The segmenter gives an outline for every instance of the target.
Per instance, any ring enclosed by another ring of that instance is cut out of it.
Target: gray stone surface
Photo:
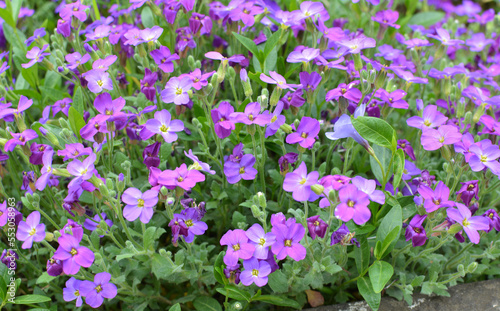
[[[449,292],[452,297],[431,296],[416,294],[413,297],[413,305],[409,306],[405,301],[398,301],[390,297],[383,297],[380,306],[380,311],[500,311],[500,279],[457,285],[450,288]],[[306,309],[306,311],[369,311],[371,310],[364,301],[328,306],[323,306],[316,308]]]

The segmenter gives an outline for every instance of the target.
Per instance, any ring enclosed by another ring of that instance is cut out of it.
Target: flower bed
[[[467,0],[460,4],[445,1],[361,0],[307,1],[238,0],[219,2],[187,0],[53,2],[8,0],[0,3],[0,148],[0,248],[0,308],[46,310],[81,307],[144,310],[226,310],[297,309],[364,299],[373,310],[379,309],[383,294],[412,303],[412,293],[448,295],[447,288],[456,284],[500,276],[500,218],[497,213],[500,166],[498,107],[500,103],[498,79],[500,38],[495,31],[500,21],[494,2],[488,8]]]

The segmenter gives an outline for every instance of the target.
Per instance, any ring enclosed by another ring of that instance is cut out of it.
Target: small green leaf
[[[402,149],[398,149],[394,155],[394,171],[393,186],[395,190],[399,185],[400,184],[404,169],[405,163],[405,154],[403,150]]]
[[[363,273],[369,265],[370,257],[370,251],[368,243],[366,237],[359,237],[358,240],[360,242],[360,246],[359,248],[355,248],[354,255],[355,260],[358,273]]]
[[[401,227],[397,226],[392,229],[387,235],[384,239],[383,242],[379,240],[378,242],[377,240],[377,247],[381,242],[381,246],[378,254],[377,259],[381,259],[390,253],[394,247],[398,237],[401,231]]]
[[[380,146],[385,147],[395,152],[395,149],[393,145],[394,129],[385,121],[381,119],[373,117],[365,117],[361,116],[356,118],[351,118],[353,126],[360,135],[368,141],[372,143]]]
[[[147,228],[143,235],[143,241],[144,249],[147,250],[151,248],[152,249],[154,245],[155,239],[156,227],[150,227],[148,228]]]
[[[240,289],[235,286],[236,285],[231,285],[227,285],[223,288],[217,288],[216,290],[223,295],[224,295],[232,299],[249,302],[251,297],[251,295],[247,292]]]
[[[181,307],[179,303],[177,303],[168,309],[170,310],[168,311],[181,311]]]
[[[5,8],[1,8],[0,11],[0,18],[4,20],[7,24],[13,28],[16,28],[16,24],[12,17],[10,12],[6,9]]]
[[[301,309],[303,307],[295,300],[291,299],[280,296],[274,295],[262,295],[252,299],[254,301],[260,301],[268,303],[279,306],[290,307],[297,309]]]
[[[155,24],[154,17],[152,12],[149,6],[144,6],[141,13],[141,20],[144,27],[148,28],[152,28]]]
[[[431,26],[439,22],[445,17],[445,13],[443,12],[434,11],[431,11],[427,12],[421,12],[414,15],[412,17],[408,22],[409,25],[420,25],[426,27]]]
[[[369,279],[365,276],[366,277],[360,278],[357,281],[357,285],[359,292],[371,308],[375,311],[379,310],[381,299],[381,293],[375,293],[373,289]]]
[[[83,95],[81,87],[78,87],[75,91],[73,97],[72,107],[74,107],[82,116],[84,112],[84,102]]]
[[[382,220],[378,229],[376,237],[377,241],[384,241],[389,234],[397,227],[402,228],[402,210],[400,204],[395,204]],[[398,239],[394,239],[391,243],[387,251],[392,250]],[[396,235],[399,236],[400,228]]]
[[[196,310],[201,311],[222,311],[222,307],[220,305],[218,301],[213,298],[208,297],[204,296],[201,296],[194,300],[193,304]]]
[[[288,292],[288,279],[284,273],[280,270],[278,270],[269,275],[268,280],[268,284],[271,288],[273,291],[273,293],[278,293],[276,294],[284,293]]]
[[[51,298],[47,297],[48,296],[36,295],[24,295],[22,296],[16,297],[14,301],[14,304],[34,304],[46,302],[51,301]]]
[[[282,31],[280,28],[279,30],[275,32],[272,36],[267,39],[264,50],[264,59],[267,59],[267,57],[269,54],[274,48],[278,43],[281,35]]]
[[[85,126],[85,122],[82,116],[74,107],[70,107],[68,113],[68,117],[71,128],[75,135],[76,134],[79,139],[81,141],[81,137],[80,130]]]
[[[48,275],[48,273],[47,272],[43,272],[40,276],[36,281],[36,284],[44,284],[49,283],[56,278],[53,276]]]
[[[392,265],[384,261],[377,261],[370,267],[368,272],[373,289],[375,293],[380,293],[384,288],[387,283],[391,278],[394,272]]]
[[[235,32],[233,32],[233,34],[239,42],[249,50],[254,56],[254,57],[258,57],[259,53],[259,51],[257,45],[250,39],[239,34]]]

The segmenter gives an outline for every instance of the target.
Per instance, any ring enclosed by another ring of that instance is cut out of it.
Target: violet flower
[[[375,39],[366,37],[365,36],[361,36],[350,40],[349,39],[345,39],[341,41],[338,42],[338,44],[346,48],[346,53],[355,54],[360,54],[362,49],[372,48],[376,46],[376,42]]]
[[[416,247],[424,245],[427,239],[426,231],[422,225],[424,221],[427,217],[427,215],[420,215],[416,214],[412,219],[406,228],[405,235],[406,241],[412,240],[412,247]]]
[[[450,191],[448,187],[441,181],[439,181],[434,190],[425,185],[420,185],[418,189],[418,193],[425,199],[424,203],[424,207],[427,213],[430,213],[444,207],[449,207],[454,206],[455,202],[449,200]]]
[[[397,11],[387,10],[383,10],[385,11],[380,11],[376,12],[374,17],[373,15],[371,18],[372,20],[379,23],[383,26],[388,27],[386,26],[392,27],[396,29],[400,29],[400,25],[397,25],[396,23],[399,17],[399,13]]]
[[[239,162],[227,161],[224,164],[224,173],[226,176],[228,183],[234,184],[241,180],[241,179],[246,180],[251,180],[255,179],[255,177],[258,171],[254,167],[256,161],[255,157],[251,154],[244,154]]]
[[[58,156],[64,156],[63,161],[65,161],[69,159],[74,159],[83,156],[87,156],[92,154],[93,153],[92,148],[88,147],[86,148],[80,143],[74,143],[72,144],[66,144],[64,149],[60,150],[57,151]]]
[[[316,199],[318,196],[311,190],[311,186],[318,183],[319,174],[316,170],[308,174],[307,169],[305,162],[302,162],[297,169],[292,172],[287,173],[284,180],[283,185],[283,189],[288,192],[292,192],[292,197],[297,201],[307,201],[312,199]]]
[[[79,66],[84,64],[90,60],[91,58],[89,54],[88,53],[82,56],[79,52],[73,52],[75,53],[68,54],[65,56],[65,60],[69,63],[67,67],[72,70],[76,69]]]
[[[18,103],[17,108],[5,108],[1,109],[0,114],[0,119],[4,119],[5,121],[11,122],[5,119],[7,117],[12,115],[16,118],[20,117],[23,113],[25,111],[33,105],[33,99],[28,99],[25,95],[21,95]]]
[[[150,119],[145,123],[145,128],[152,133],[161,135],[166,143],[171,143],[177,140],[179,135],[175,134],[184,130],[184,123],[180,120],[171,120],[171,115],[169,111],[165,109],[155,112],[154,119]]]
[[[172,54],[171,54],[169,49],[165,46],[161,46],[158,50],[154,50],[150,52],[150,55],[161,70],[166,73],[170,73],[174,71],[174,61],[175,61],[181,58],[176,53]]]
[[[486,230],[484,231],[489,232],[493,229],[493,228],[498,231],[500,231],[500,218],[497,212],[494,209],[490,209],[486,211],[482,216],[488,220],[489,224],[489,228]]]
[[[234,121],[236,123],[242,123],[247,125],[256,124],[260,126],[264,126],[268,124],[272,117],[268,114],[260,114],[261,107],[258,102],[252,102],[247,104],[245,108],[244,112],[236,112],[231,114],[230,116]]]
[[[472,243],[478,244],[480,240],[480,236],[478,230],[487,231],[490,227],[490,223],[485,217],[481,216],[472,216],[471,211],[464,205],[460,203],[456,203],[457,209],[451,207],[447,209],[447,214],[449,218],[458,223],[461,224],[464,230]]]
[[[85,78],[87,82],[87,86],[90,91],[94,93],[99,93],[105,90],[113,90],[113,84],[108,72],[96,69],[92,69],[86,73]]]
[[[251,286],[249,285],[254,284],[260,287],[265,286],[268,281],[268,275],[272,272],[271,267],[267,261],[263,260],[259,260],[256,258],[252,258],[247,260],[244,260],[243,265],[245,270],[241,272],[240,276],[240,280],[242,284],[246,286]]]
[[[184,235],[184,239],[186,243],[193,243],[195,235],[203,235],[208,228],[207,224],[201,220],[200,214],[196,208],[187,208],[182,211],[181,215],[178,215],[183,222],[187,230],[187,235]]]
[[[76,279],[72,276],[71,278],[67,280],[65,284],[66,286],[63,290],[63,297],[64,301],[69,302],[75,300],[76,300],[76,307],[81,307],[83,302],[82,297],[83,297],[81,293],[80,292],[80,287],[83,282],[83,281]]]
[[[28,141],[35,139],[39,136],[38,135],[34,130],[30,129],[27,129],[21,133],[14,133],[10,132],[10,133],[13,137],[13,138],[7,141],[4,146],[4,150],[7,152],[9,151],[13,151],[16,146],[20,145],[24,146]]]
[[[262,73],[261,73],[260,77],[261,81],[262,81],[268,84],[274,84],[280,89],[289,89],[293,91],[294,89],[291,84],[287,84],[286,79],[275,71],[270,71],[269,73],[270,77]]]
[[[113,100],[109,93],[102,93],[95,98],[94,102],[94,106],[96,110],[100,113],[97,117],[100,122],[105,121],[111,122],[118,121],[125,121],[127,115],[123,112],[121,112],[126,103],[125,99],[119,97]]]
[[[34,41],[38,41],[38,40],[46,35],[46,33],[45,28],[41,27],[43,28],[39,28],[34,31],[33,36],[32,36],[25,40],[25,42],[24,42],[26,46],[30,46]]]
[[[408,126],[414,127],[422,130],[425,128],[433,128],[438,127],[446,123],[448,119],[446,116],[437,110],[437,106],[429,105],[424,108],[422,115],[422,117],[414,116],[409,118],[407,121]]]
[[[84,22],[87,18],[87,16],[85,10],[91,7],[83,5],[82,5],[80,1],[80,0],[75,1],[77,2],[67,4],[63,7],[59,14],[60,14],[61,18],[66,21],[71,21],[71,18],[74,17],[80,21],[80,22]]]
[[[173,103],[177,105],[184,105],[188,103],[190,99],[188,92],[191,88],[193,83],[190,78],[185,76],[181,79],[176,77],[172,77],[167,83],[164,90],[161,93],[161,98],[163,102],[168,103]]]
[[[287,225],[277,224],[272,227],[272,231],[276,237],[276,242],[271,246],[271,250],[278,260],[282,260],[289,256],[296,261],[300,261],[304,259],[307,253],[306,248],[299,243],[303,238],[305,234],[305,230],[302,224],[297,223],[293,223],[288,226]]]
[[[322,78],[320,74],[316,72],[309,73],[306,71],[299,73],[301,88],[303,89],[307,92],[311,92],[315,90],[319,84],[321,82]]]
[[[143,162],[149,170],[150,167],[158,167],[160,164],[159,151],[160,153],[161,144],[160,142],[156,142],[152,144],[145,147],[142,154],[143,158]]]
[[[205,176],[197,170],[188,170],[186,164],[182,163],[180,167],[179,167],[174,170],[166,170],[161,173],[158,178],[158,182],[163,185],[171,189],[175,189],[175,187],[179,187],[187,191],[191,191],[191,188],[195,186],[197,182],[205,181]]]
[[[238,229],[230,230],[222,236],[220,241],[220,245],[224,245],[228,246],[226,253],[224,257],[224,263],[228,266],[235,266],[238,262],[239,258],[246,260],[251,258],[255,251],[255,246],[251,243],[248,242],[248,238],[244,230]]]
[[[409,141],[405,140],[399,140],[397,141],[398,145],[398,149],[402,149],[413,161],[416,161],[416,157],[415,156],[414,151]]]
[[[352,82],[347,85],[344,83],[339,84],[338,87],[331,90],[326,93],[325,101],[326,100],[327,101],[336,100],[337,101],[342,97],[351,101],[355,102],[359,102],[362,96],[362,94],[360,90],[354,87],[355,83],[356,82]]]
[[[140,81],[141,83],[141,92],[145,95],[148,100],[153,101],[154,101],[156,95],[156,91],[155,84],[158,78],[158,73],[156,72],[151,72],[150,68],[145,68],[144,78]]]
[[[309,234],[314,241],[316,237],[324,238],[325,237],[328,226],[328,224],[321,219],[319,215],[318,215],[307,218],[307,223]]]
[[[343,114],[334,124],[334,132],[328,132],[324,134],[328,139],[335,140],[351,137],[352,138],[361,145],[367,150],[370,150],[371,148],[367,140],[365,139],[357,132],[352,124],[351,118],[347,114]],[[357,118],[359,116],[363,116],[366,108],[365,104],[361,104],[361,105],[357,107],[354,113],[354,118]]]
[[[292,51],[288,56],[286,61],[289,63],[307,63],[314,59],[320,55],[320,51],[319,49],[309,48],[303,48],[305,49]],[[262,75],[261,78],[262,80]]]
[[[477,52],[481,52],[486,46],[494,43],[495,41],[491,39],[486,39],[485,34],[483,33],[475,33],[477,34],[473,34],[471,38],[466,40],[465,44],[470,47],[470,51]]]
[[[37,190],[42,191],[44,190],[48,183],[50,178],[52,177],[53,168],[52,167],[53,150],[51,150],[44,153],[42,161],[43,162],[43,166],[41,170],[41,174],[42,174],[37,180],[35,184]]]
[[[72,275],[77,274],[81,266],[87,268],[91,266],[94,261],[94,254],[91,250],[86,247],[79,245],[79,241],[71,235],[67,234],[63,234],[58,240],[59,246],[55,253],[54,252],[53,258],[63,261],[63,270],[65,274]]]
[[[68,164],[67,169],[70,174],[82,180],[86,180],[90,179],[93,175],[95,169],[94,164],[96,160],[96,156],[93,152],[92,154],[88,156],[85,160],[81,161],[79,159],[75,159],[70,163]]]
[[[466,206],[470,206],[471,201],[474,197],[477,200],[479,200],[478,195],[479,189],[478,184],[478,180],[470,180],[472,181],[461,182],[462,186],[461,187],[457,192],[457,198],[459,197]]]
[[[158,202],[158,195],[159,193],[155,190],[148,190],[143,193],[137,188],[129,188],[124,191],[122,197],[122,201],[126,204],[123,210],[123,215],[125,219],[132,222],[139,218],[142,223],[146,224],[150,221],[152,217],[154,212],[153,208]]]
[[[287,135],[286,139],[286,143],[291,144],[299,143],[300,146],[304,148],[312,148],[316,140],[315,140],[320,130],[320,124],[318,120],[313,118],[307,117],[302,117],[301,121],[298,126],[296,132],[291,133]]]
[[[63,112],[64,115],[68,116],[69,110],[70,106],[71,108],[72,99],[68,97],[61,100],[56,101],[51,107],[52,107],[52,114],[54,118],[56,116],[58,112]]]
[[[255,251],[252,257],[259,259],[264,260],[268,258],[269,246],[273,245],[276,241],[276,237],[274,233],[270,232],[266,233],[260,224],[254,224],[246,231],[246,235],[249,239],[251,243],[255,246]]]
[[[38,242],[42,242],[45,238],[45,224],[40,223],[40,214],[37,210],[28,215],[25,221],[20,221],[17,229],[16,238],[21,241],[24,241],[21,247],[23,249],[28,249],[32,247],[33,241]]]
[[[190,148],[189,153],[185,153],[187,152],[185,150],[184,153],[189,159],[193,160],[194,163],[190,167],[197,170],[206,172],[212,175],[213,175],[216,173],[213,169],[212,171],[210,165],[199,160],[197,156],[193,154],[192,150]]]
[[[406,91],[401,90],[397,90],[390,93],[383,89],[378,89],[380,90],[377,90],[374,96],[381,99],[383,101],[389,105],[389,107],[400,109],[408,109],[409,106],[407,102],[403,99],[401,99],[407,95]]]
[[[231,131],[235,129],[234,121],[232,116],[234,113],[234,108],[230,103],[226,101],[222,101],[217,109],[212,109],[211,112],[212,121],[214,122],[214,126],[217,136],[221,139],[228,137],[231,133]]]
[[[346,245],[355,244],[359,249],[360,245],[360,244],[354,236],[354,233],[351,233],[345,223],[344,222],[337,230],[332,233],[331,239],[331,243],[330,245],[340,244],[341,245]]]
[[[358,225],[362,225],[368,221],[371,217],[371,213],[368,207],[370,202],[368,196],[363,192],[357,189],[356,185],[347,185],[339,190],[339,197],[340,203],[335,209],[335,216],[341,220],[346,222],[352,219]]]
[[[436,129],[425,129],[422,134],[421,138],[421,142],[424,149],[430,151],[436,150],[440,148],[445,145],[455,144],[461,140],[462,134],[458,130],[456,126],[448,125],[443,125]]]
[[[479,145],[475,144],[470,146],[469,150],[472,154],[469,159],[469,163],[471,170],[477,172],[481,171],[487,167],[496,175],[500,174],[500,163],[497,161],[500,156],[500,151],[498,145],[492,145],[482,148]]]
[[[117,294],[117,286],[110,282],[111,278],[111,274],[107,272],[97,273],[94,277],[94,281],[90,281],[86,280],[80,284],[80,290],[81,294],[86,298],[85,300],[86,304],[87,304],[93,308],[97,308],[101,306],[105,298],[109,299],[113,299]]]
[[[432,34],[427,34],[428,37],[433,38],[439,41],[444,45],[449,46],[454,46],[463,44],[464,42],[463,40],[453,39],[451,39],[448,31],[442,28],[437,28],[436,31],[436,35]]]
[[[355,177],[351,179],[352,184],[354,184],[358,189],[359,190],[363,192],[368,196],[371,201],[376,202],[382,205],[385,203],[385,196],[384,192],[380,190],[376,190],[376,184],[375,180],[369,180],[364,178],[360,176],[355,176]]]
[[[39,47],[35,46],[30,50],[26,53],[26,58],[30,60],[29,62],[25,64],[21,64],[22,67],[26,69],[31,67],[37,63],[39,63],[43,61],[45,56],[47,56],[51,54],[49,53],[44,53],[45,49],[46,51],[49,45],[47,44],[40,49]]]

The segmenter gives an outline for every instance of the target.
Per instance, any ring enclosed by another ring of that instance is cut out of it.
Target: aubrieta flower
[[[98,118],[99,122],[106,121],[112,122],[117,121],[124,121],[128,115],[121,111],[126,103],[125,99],[119,97],[113,100],[109,93],[102,93],[96,97],[94,101],[94,105],[95,109],[99,112]]]
[[[400,25],[395,24],[397,21],[399,17],[399,13],[397,11],[387,10],[383,10],[385,11],[380,11],[376,12],[375,16],[371,17],[372,20],[379,23],[383,26],[389,26],[399,30],[400,26]]]
[[[256,124],[260,126],[264,126],[268,124],[272,117],[268,114],[261,114],[261,105],[257,102],[252,102],[247,104],[245,108],[244,112],[236,112],[229,116],[233,119],[235,123],[242,123],[247,125]]]
[[[49,182],[49,180],[52,176],[53,169],[52,166],[53,150],[52,150],[45,152],[42,159],[43,166],[41,170],[41,174],[42,174],[37,180],[35,184],[37,190],[42,191],[43,191]]]
[[[320,55],[320,51],[319,49],[309,48],[305,47],[307,48],[298,48],[290,53],[288,56],[286,61],[289,63],[307,63],[313,60]]]
[[[438,107],[433,105],[428,105],[423,109],[422,117],[416,116],[410,117],[407,121],[408,126],[414,127],[422,130],[426,128],[433,128],[438,127],[446,123],[448,119],[444,114],[437,110]]]
[[[291,165],[294,169],[295,165],[293,164],[297,161],[298,157],[298,153],[294,153],[290,152],[292,153],[287,153],[279,158],[278,162],[280,169],[280,173],[283,175],[287,173],[288,173]]]
[[[302,117],[302,118],[296,131],[287,135],[286,139],[286,143],[291,144],[299,143],[300,146],[304,148],[311,148],[314,144],[316,140],[315,140],[320,130],[320,124],[318,120],[314,118],[306,117]]]
[[[412,147],[409,141],[402,139],[404,140],[399,140],[397,141],[398,145],[398,149],[402,149],[414,162],[416,159],[413,148]]]
[[[195,235],[203,235],[208,228],[207,224],[201,220],[202,216],[196,208],[185,208],[182,212],[178,217],[178,219],[182,220],[184,225],[187,230],[186,234],[184,235],[184,239],[186,243],[193,243]]]
[[[80,1],[81,0],[79,0],[73,3],[65,4],[61,11],[59,13],[62,19],[66,21],[70,22],[73,16],[79,20],[80,22],[84,22],[87,18],[87,16],[85,10],[91,7],[83,5],[82,5]]]
[[[421,142],[424,149],[430,151],[436,150],[440,148],[445,145],[455,144],[461,140],[462,134],[458,130],[456,126],[452,125],[443,125],[436,129],[424,129],[421,138]]]
[[[359,249],[360,245],[360,244],[354,236],[354,233],[351,233],[345,223],[344,222],[337,230],[332,233],[331,240],[331,245],[339,244],[344,245],[348,245],[352,244],[357,246]]]
[[[100,228],[100,221],[104,221],[108,227],[112,227],[114,225],[113,224],[112,220],[107,218],[107,216],[103,211],[101,214],[97,214],[92,218],[93,220],[86,218],[83,224],[84,228],[90,231],[94,231],[99,228]],[[103,238],[103,235],[99,236]]]
[[[259,260],[256,258],[251,258],[243,261],[243,266],[245,270],[241,272],[240,276],[240,280],[242,284],[246,286],[251,286],[249,285],[254,284],[260,287],[265,286],[268,281],[268,276],[272,271],[271,267],[267,261],[263,260]]]
[[[225,161],[230,161],[238,163],[240,162],[244,154],[243,155],[243,150],[244,146],[241,142],[235,146],[231,155],[223,157]]]
[[[34,31],[33,36],[32,36],[25,40],[25,45],[28,46],[35,41],[45,36],[46,34],[45,28],[41,27],[43,28],[39,28]]]
[[[262,73],[261,73],[260,77],[261,81],[262,81],[268,84],[274,84],[280,89],[289,89],[293,91],[295,89],[291,86],[293,85],[288,84],[285,78],[276,72],[274,71],[270,71],[269,73],[270,77]]]
[[[313,240],[317,237],[323,238],[325,237],[328,226],[328,224],[321,219],[319,215],[318,215],[307,218],[307,222],[308,230],[310,235]]]
[[[168,47],[162,45],[159,49],[151,51],[150,54],[153,59],[158,66],[162,71],[166,73],[170,73],[174,71],[174,66],[173,62],[181,58],[176,53],[172,54],[171,53]]]
[[[92,154],[88,156],[85,160],[81,161],[79,159],[75,159],[70,163],[68,164],[67,169],[70,174],[82,180],[86,180],[90,179],[93,175],[95,170],[94,164],[96,160],[96,154],[92,153]]]
[[[21,247],[24,249],[28,249],[32,247],[33,241],[38,242],[42,242],[45,238],[45,224],[40,223],[40,214],[37,210],[28,215],[25,221],[20,221],[17,229],[16,238],[21,241],[24,241]]]
[[[300,79],[300,82],[301,88],[305,90],[307,92],[311,92],[315,90],[319,84],[321,82],[322,78],[320,74],[316,72],[309,73],[306,71],[302,72],[301,71],[299,75]]]
[[[101,306],[104,301],[104,298],[113,299],[117,294],[117,286],[110,282],[111,278],[111,274],[107,272],[102,272],[98,273],[94,276],[94,281],[90,281],[86,280],[80,284],[80,292],[85,298],[85,303],[93,308],[97,308]]]
[[[405,235],[406,241],[412,240],[412,246],[415,247],[424,245],[427,239],[426,231],[422,225],[424,221],[427,217],[427,215],[420,215],[416,214],[412,219],[406,228]]]
[[[448,31],[442,28],[437,28],[436,31],[436,35],[432,34],[427,34],[428,37],[433,38],[439,41],[444,45],[450,46],[454,46],[463,44],[464,42],[463,40],[453,39],[451,39]]]
[[[408,109],[409,106],[407,102],[403,99],[407,94],[405,91],[401,90],[397,90],[390,93],[383,89],[378,89],[380,90],[377,90],[374,96],[381,99],[383,101],[389,105],[389,107],[401,109]]]
[[[485,229],[486,232],[490,232],[493,228],[498,231],[500,231],[500,218],[497,212],[493,209],[489,209],[481,216],[485,217],[488,221],[489,223],[489,227],[486,231]]]
[[[325,133],[326,137],[331,140],[336,140],[350,137],[352,138],[361,145],[367,150],[371,148],[367,140],[362,137],[356,130],[352,124],[351,118],[348,114],[344,114],[334,123],[334,131]],[[355,110],[353,115],[355,119],[359,116],[363,116],[365,112],[366,106],[365,104],[360,104]]]
[[[208,85],[208,78],[209,78],[216,72],[214,71],[209,72],[205,73],[202,73],[200,69],[196,68],[195,70],[188,74],[186,74],[192,81],[193,82],[193,86],[192,87],[197,90],[201,90],[204,87]]]
[[[151,72],[150,68],[145,68],[144,78],[140,81],[141,83],[141,92],[145,95],[148,100],[153,101],[154,101],[156,93],[156,91],[155,84],[158,78],[158,73],[156,72]]]
[[[79,52],[75,52],[73,53],[65,55],[65,59],[68,63],[68,69],[74,70],[75,69],[79,66],[84,64],[90,60],[91,58],[89,54],[88,53],[82,56]]]
[[[340,203],[335,209],[335,216],[341,220],[346,222],[352,219],[356,224],[361,225],[365,223],[369,220],[371,216],[371,212],[368,208],[370,201],[368,197],[364,192],[359,190],[355,185],[346,185],[339,190],[339,197]]]
[[[180,167],[179,167],[174,170],[166,170],[161,173],[158,178],[159,183],[166,186],[167,188],[174,189],[175,187],[179,187],[187,191],[191,191],[191,188],[195,186],[197,182],[201,182],[205,181],[205,175],[194,169],[190,170],[187,169],[187,165],[183,163]]]
[[[40,144],[33,142],[30,147],[31,155],[30,154],[29,162],[34,165],[38,165],[43,164],[43,156],[46,152],[53,151],[53,149],[50,145]]]
[[[189,159],[190,159],[194,162],[191,167],[197,170],[206,172],[212,175],[213,175],[216,173],[213,169],[212,171],[210,165],[199,160],[199,158],[195,155],[193,153],[191,149],[190,149],[187,154],[185,150],[184,153]]]
[[[338,44],[346,48],[346,53],[355,54],[360,54],[362,49],[372,48],[376,46],[376,42],[375,39],[367,37],[363,35],[353,39],[345,39],[338,42]]]
[[[306,248],[299,243],[303,238],[305,234],[305,230],[302,224],[296,223],[292,223],[288,225],[284,224],[277,224],[273,225],[272,230],[276,237],[276,242],[271,246],[271,250],[278,260],[283,260],[288,256],[296,261],[300,261],[305,258],[307,253]]]
[[[2,202],[4,203],[0,203],[0,227],[2,227],[6,225],[8,220],[8,214],[7,205],[7,201]]]
[[[405,165],[403,171],[402,179],[405,180],[409,180],[415,175],[420,175],[422,172],[422,170],[421,170],[413,163],[411,161],[405,160]]]
[[[456,203],[457,209],[451,207],[447,209],[447,214],[450,219],[460,224],[463,228],[472,243],[478,244],[480,240],[480,236],[478,230],[487,231],[490,227],[490,223],[485,217],[481,216],[472,216],[471,211],[464,205],[460,203]]]
[[[63,261],[63,270],[65,274],[72,275],[77,274],[81,266],[87,268],[91,266],[94,261],[94,254],[91,250],[86,247],[79,245],[79,241],[71,235],[67,234],[63,234],[58,240],[59,246],[55,253],[54,252],[53,258]]]
[[[113,90],[113,83],[110,77],[108,72],[96,69],[91,69],[93,70],[88,71],[85,76],[85,80],[88,82],[87,86],[89,90],[93,93],[99,93],[105,90]]]
[[[213,51],[205,53],[205,57],[210,59],[217,60],[221,61],[221,62],[224,66],[229,62],[235,63],[239,63],[245,59],[246,58],[242,55],[234,55],[229,57],[225,57],[221,54],[218,52]]]
[[[286,118],[284,115],[280,115],[283,110],[284,104],[282,101],[279,101],[276,106],[272,113],[268,110],[264,111],[262,115],[269,115],[271,118],[269,122],[271,123],[267,124],[265,135],[265,138],[269,137],[275,134],[281,126],[282,125],[286,122]]]
[[[81,307],[83,302],[82,297],[83,297],[81,293],[80,292],[80,287],[83,281],[76,279],[72,276],[71,278],[67,280],[65,284],[66,286],[63,290],[63,297],[64,301],[69,302],[75,300],[76,300],[76,307]]]
[[[122,196],[122,200],[126,205],[123,210],[123,217],[129,221],[134,221],[138,218],[140,218],[140,221],[145,224],[149,223],[153,215],[153,207],[157,204],[158,200],[158,192],[155,190],[148,190],[143,193],[137,188],[129,188],[124,191]]]
[[[46,271],[47,269],[47,274],[51,276],[58,276],[62,274],[63,273],[62,262],[59,260],[55,260],[51,258],[52,259],[47,260]],[[70,300],[64,300],[67,301],[72,301]],[[63,294],[64,296],[64,291]]]
[[[224,245],[228,246],[226,253],[224,257],[224,263],[228,266],[235,266],[240,258],[246,260],[252,258],[255,251],[255,246],[251,243],[248,242],[248,238],[244,230],[238,229],[230,230],[222,236],[220,241],[220,245]]]
[[[235,129],[235,125],[232,116],[234,113],[234,108],[230,103],[226,101],[222,101],[217,109],[212,109],[211,112],[212,121],[214,122],[214,128],[217,135],[220,139],[222,139],[227,137],[231,135],[231,131]]]
[[[7,152],[9,151],[13,151],[16,146],[20,145],[24,146],[27,142],[37,138],[38,134],[33,130],[31,129],[27,129],[21,133],[14,133],[10,132],[10,133],[13,137],[13,138],[7,141],[4,146],[4,150]]]
[[[433,191],[430,187],[424,185],[420,185],[418,189],[418,193],[425,199],[424,203],[424,207],[427,213],[430,213],[444,207],[449,207],[454,206],[455,202],[449,200],[450,191],[448,187],[440,180]]]
[[[481,52],[486,46],[494,43],[495,41],[492,39],[486,39],[485,34],[483,33],[475,33],[477,34],[473,34],[471,38],[466,40],[465,44],[470,47],[470,51],[477,52]]]
[[[472,155],[469,159],[469,163],[471,170],[476,172],[481,171],[487,167],[495,174],[500,174],[500,164],[497,159],[500,157],[500,150],[498,145],[490,145],[483,148],[479,144],[475,144],[470,146],[469,150]]]
[[[143,158],[143,162],[149,170],[150,167],[158,167],[160,163],[159,152],[160,152],[161,144],[160,142],[156,142],[150,145],[149,145],[145,148],[144,149],[142,154]]]
[[[466,206],[470,206],[470,201],[474,198],[479,201],[478,195],[479,189],[478,184],[478,180],[472,180],[465,182],[461,182],[462,186],[461,187],[457,192],[457,197],[459,197]]]
[[[355,176],[355,177],[351,179],[352,184],[354,184],[358,189],[359,190],[365,193],[369,197],[370,201],[376,202],[382,205],[385,203],[385,196],[384,192],[380,190],[376,190],[376,184],[375,180],[369,180],[364,178],[360,176]]]
[[[74,143],[72,144],[66,144],[64,149],[60,150],[58,150],[57,155],[60,156],[64,156],[63,161],[67,161],[69,159],[74,159],[83,156],[87,156],[92,154],[93,153],[92,148],[88,147],[84,147],[83,144],[79,143]]]
[[[246,180],[253,180],[258,172],[254,167],[256,160],[253,154],[244,154],[239,162],[228,161],[224,163],[224,173],[226,176],[228,183],[234,184],[241,180],[241,179]]]
[[[253,224],[248,230],[247,228],[246,234],[250,241],[255,247],[255,251],[252,257],[259,259],[264,260],[268,258],[269,246],[273,245],[276,241],[276,237],[274,233],[270,232],[266,233],[260,224]]]
[[[165,109],[155,112],[154,119],[150,119],[145,123],[145,128],[152,133],[161,135],[166,143],[171,143],[177,140],[179,135],[175,134],[184,130],[184,123],[180,120],[171,120],[171,115],[169,111]]]
[[[172,77],[167,83],[164,90],[161,93],[161,98],[163,102],[168,103],[173,103],[176,105],[183,105],[187,104],[190,100],[188,92],[192,86],[192,80],[186,76],[180,79],[177,77]]]
[[[338,87],[331,90],[326,93],[325,101],[326,100],[327,101],[336,100],[337,101],[342,97],[346,99],[350,100],[354,102],[359,102],[362,96],[362,94],[360,90],[354,87],[355,84],[356,86],[356,82],[352,82],[348,84],[348,85],[344,83],[339,84]]]
[[[284,180],[283,185],[283,189],[288,192],[292,192],[292,197],[297,201],[307,201],[319,197],[311,190],[311,186],[318,183],[319,174],[316,170],[308,174],[307,169],[305,162],[302,162],[297,169],[292,172],[287,173]]]
[[[40,49],[39,47],[35,46],[30,50],[26,53],[26,58],[30,60],[29,62],[25,64],[21,64],[22,67],[26,69],[31,67],[37,63],[39,63],[43,61],[44,57],[50,55],[50,53],[44,53],[47,49],[49,45],[47,44]]]
[[[70,106],[71,108],[72,99],[68,97],[61,100],[56,101],[51,107],[52,109],[52,116],[55,117],[58,112],[63,112],[64,115],[68,116],[69,110]]]

